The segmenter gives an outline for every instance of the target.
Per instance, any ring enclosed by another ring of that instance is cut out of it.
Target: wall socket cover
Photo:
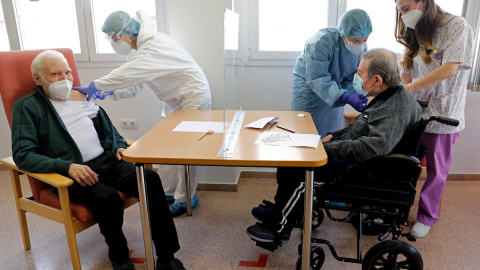
[[[136,129],[138,128],[138,124],[137,119],[120,119],[121,123],[121,128],[124,129]]]

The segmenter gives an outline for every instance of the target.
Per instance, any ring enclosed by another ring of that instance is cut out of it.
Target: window
[[[328,24],[328,1],[308,0],[253,0],[251,3],[251,36],[251,53],[250,58],[255,59],[285,59],[297,57],[307,39],[320,28],[325,28]]]
[[[8,51],[10,50],[9,41],[6,29],[4,16],[3,13],[2,3],[0,1],[0,51]]]
[[[248,11],[250,16],[248,22],[249,36],[248,45],[250,63],[254,65],[257,60],[265,65],[265,60],[284,60],[285,65],[293,65],[293,61],[300,53],[306,40],[320,28],[336,26],[339,18],[345,11],[357,8],[364,9],[369,15],[372,21],[373,32],[368,41],[369,48],[384,47],[399,53],[403,51],[403,46],[395,40],[394,32],[396,5],[393,0],[344,0],[340,1],[334,0],[251,0]],[[436,0],[437,4],[449,13],[461,16],[464,1]],[[279,61],[271,61],[269,65],[278,65]]]
[[[101,30],[104,22],[108,15],[113,12],[118,10],[122,10],[126,12],[132,16],[135,16],[137,10],[142,10],[151,16],[155,16],[157,14],[149,14],[150,12],[155,10],[155,1],[136,1],[134,6],[131,0],[116,0],[113,2],[111,1],[97,0],[93,2],[92,10],[94,15],[93,18],[95,33],[95,39],[97,47],[97,51],[100,53],[114,53],[114,52],[109,42],[106,42],[105,35]]]
[[[26,50],[50,48],[60,48],[67,47],[72,49],[74,53],[81,54],[79,33],[77,23],[77,16],[75,10],[75,1],[70,1],[58,0],[42,1],[16,0],[17,15],[23,48]]]
[[[141,1],[119,0],[94,0],[88,1],[84,0],[76,1],[54,0],[45,1],[31,0],[1,0],[6,16],[5,20],[0,16],[0,50],[26,50],[67,47],[73,49],[77,61],[125,61],[125,57],[115,54],[108,41],[104,38],[105,34],[101,30],[104,21],[111,12],[119,10],[124,10],[132,16],[136,15],[136,10],[143,10],[151,16],[165,18],[164,9],[164,0],[145,0]],[[157,23],[159,31],[165,32],[167,24],[163,21]]]

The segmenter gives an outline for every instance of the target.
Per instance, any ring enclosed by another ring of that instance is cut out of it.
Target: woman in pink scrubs
[[[407,90],[411,92],[418,100],[428,101],[429,105],[423,112],[424,119],[430,116],[443,116],[457,119],[461,123],[456,127],[448,126],[434,121],[428,125],[423,136],[422,143],[427,149],[427,177],[421,192],[417,220],[410,232],[416,237],[424,237],[438,220],[440,209],[440,201],[443,194],[451,162],[451,151],[454,143],[459,136],[459,132],[465,128],[464,112],[468,78],[473,59],[473,31],[464,18],[452,15],[443,10],[432,0],[396,0],[397,11],[395,35],[398,42],[405,46],[403,58],[400,62],[402,74],[402,82]]]

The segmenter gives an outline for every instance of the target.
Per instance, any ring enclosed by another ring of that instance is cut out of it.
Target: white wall
[[[221,0],[173,0],[168,2],[170,35],[186,48],[204,70],[211,86],[213,101],[213,109],[223,109],[223,12],[226,7],[230,8],[231,1]],[[237,87],[237,94],[230,94],[226,97],[236,96],[238,100],[229,102],[241,104],[243,109],[256,110],[290,110],[293,61],[292,66],[280,67],[236,66],[235,72]],[[116,102],[107,100],[97,102],[106,109],[119,131],[126,137],[137,139],[155,125],[160,120],[161,102],[148,89],[133,99]],[[468,92],[467,98],[466,113],[467,128],[462,132],[459,139],[454,147],[453,161],[450,173],[455,174],[480,174],[480,166],[478,166],[480,127],[478,117],[480,113],[480,93]],[[89,64],[78,63],[82,85],[87,85],[90,81],[108,73],[113,67],[93,67]],[[6,157],[11,155],[10,140],[10,130],[4,114],[0,114],[0,135],[3,140],[0,146],[0,157]],[[120,118],[133,118],[138,119],[139,130],[120,129]],[[230,170],[226,175],[232,175],[232,180],[237,178],[239,168],[233,174]],[[200,174],[208,178],[208,173],[201,172]],[[350,108],[346,108],[346,112],[354,110]],[[201,182],[210,182],[208,179]]]

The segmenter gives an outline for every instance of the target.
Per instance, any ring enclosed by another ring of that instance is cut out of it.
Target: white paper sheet
[[[245,127],[250,128],[263,129],[269,123],[273,123],[274,121],[278,119],[278,117],[266,117],[255,121],[245,126]]]
[[[280,146],[299,146],[317,148],[320,140],[320,135],[308,134],[301,134],[282,132],[264,132],[256,139],[255,144],[271,145]]]
[[[218,122],[196,121],[183,121],[175,127],[172,131],[177,132],[200,132],[204,133],[210,131],[208,130],[213,130],[215,134],[216,133],[224,133],[223,122]]]

